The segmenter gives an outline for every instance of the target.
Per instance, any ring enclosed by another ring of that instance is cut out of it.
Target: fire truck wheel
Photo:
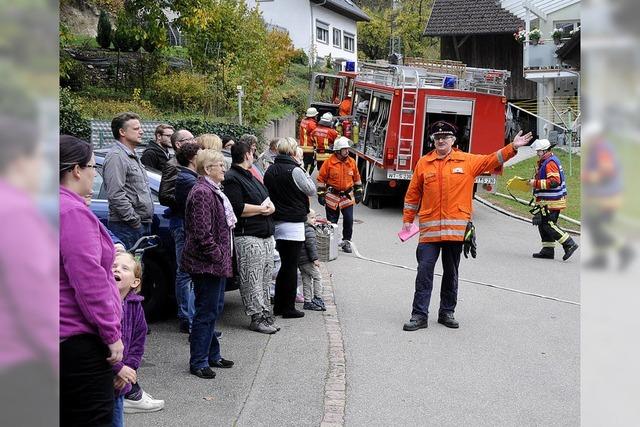
[[[372,209],[380,209],[380,197],[374,196],[370,194],[373,186],[370,182],[365,182],[364,186],[363,197],[362,203]]]

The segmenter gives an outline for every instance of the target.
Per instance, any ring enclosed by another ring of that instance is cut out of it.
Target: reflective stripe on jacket
[[[314,150],[314,142],[311,136],[312,132],[317,128],[317,121],[313,118],[305,118],[300,122],[299,133],[299,144],[302,149],[304,153],[312,153]]]
[[[312,139],[315,145],[316,153],[316,161],[325,161],[332,155],[331,150],[335,140],[338,136],[337,131],[329,127],[322,125],[318,125],[315,130],[311,133]]]
[[[516,152],[511,143],[497,152],[486,155],[470,154],[454,148],[445,158],[439,159],[435,150],[422,157],[417,164],[406,194],[403,215],[403,222],[412,224],[417,213],[419,218],[420,242],[463,241],[467,222],[471,220],[473,188],[475,177],[487,171],[492,171],[514,156]]]

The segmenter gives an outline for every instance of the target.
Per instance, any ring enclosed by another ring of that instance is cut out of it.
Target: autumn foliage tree
[[[294,50],[289,36],[285,33],[274,31],[268,31],[257,9],[248,7],[244,0],[174,0],[173,9],[181,15],[176,21],[187,41],[187,49],[197,71],[214,76],[212,91],[219,114],[237,110],[236,101],[237,86],[242,85],[245,95],[243,106],[243,115],[251,123],[263,122],[274,99],[271,95],[274,87],[283,81],[289,63],[294,55]]]

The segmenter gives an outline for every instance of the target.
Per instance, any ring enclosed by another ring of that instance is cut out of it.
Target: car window
[[[92,194],[92,198],[95,199],[102,199],[101,194],[104,190],[103,180],[102,175],[102,169],[103,168],[99,167],[93,183]]]

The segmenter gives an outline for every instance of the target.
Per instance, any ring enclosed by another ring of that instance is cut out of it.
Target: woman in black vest
[[[272,334],[279,330],[271,313],[269,289],[271,283],[274,264],[274,224],[273,215],[275,208],[269,197],[266,187],[253,176],[251,169],[254,159],[252,145],[253,135],[243,135],[237,143],[231,146],[232,165],[225,175],[224,191],[231,203],[238,221],[234,230],[234,244],[238,273],[238,283],[246,314],[252,318],[248,329],[261,333]]]
[[[274,301],[274,315],[281,315],[285,318],[296,318],[303,317],[304,313],[295,308],[295,303],[297,284],[297,266],[299,253],[305,239],[304,228],[304,223],[309,210],[309,197],[315,196],[316,192],[314,182],[309,176],[299,165],[294,158],[297,146],[297,142],[294,138],[289,137],[280,139],[277,146],[278,153],[273,164],[265,173],[264,182],[269,192],[271,199],[275,206],[275,231],[276,247],[281,259],[281,266],[277,276]]]

